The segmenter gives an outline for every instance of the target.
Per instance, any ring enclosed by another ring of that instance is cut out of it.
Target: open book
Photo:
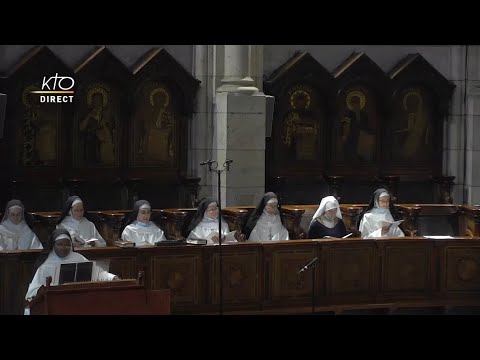
[[[110,259],[103,259],[101,260],[73,263],[66,263],[55,265],[54,274],[52,284],[59,285],[67,283],[98,281],[100,278],[100,274],[104,271],[109,271],[110,263]]]
[[[386,227],[398,226],[405,220],[391,221],[385,220],[381,220],[380,223],[381,228]]]
[[[346,235],[341,238],[347,238],[353,235],[353,233],[350,233]],[[327,236],[322,237],[325,238],[335,238],[337,237]]]
[[[58,275],[58,282],[55,282],[60,285],[66,283],[91,281],[92,279],[93,267],[94,263],[90,261],[91,262],[68,263],[60,264],[59,271],[56,271],[56,277]]]
[[[94,238],[86,240],[87,239],[83,239],[78,236],[76,236],[74,237],[77,242],[83,245],[89,244],[93,242],[98,241],[98,239]]]
[[[222,243],[227,242],[237,242],[235,235],[236,231],[232,231],[227,233],[222,240]],[[218,232],[211,232],[206,238],[206,240],[210,241],[214,241],[212,239],[215,235],[218,239]]]
[[[196,239],[188,238],[187,237],[186,242],[187,244],[200,245],[205,245],[207,244],[207,240],[206,239],[202,239],[194,238]]]

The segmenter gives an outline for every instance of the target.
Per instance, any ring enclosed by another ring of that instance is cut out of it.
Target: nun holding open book
[[[197,212],[184,233],[188,243],[207,244],[215,244],[219,243],[219,222],[218,218],[219,214],[218,204],[213,198],[207,197],[202,200],[197,208]],[[222,217],[221,224],[222,242],[237,242],[237,238],[241,234],[234,231],[230,232],[227,222]]]

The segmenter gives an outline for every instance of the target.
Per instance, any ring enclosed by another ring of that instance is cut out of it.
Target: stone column
[[[467,194],[466,195],[466,203],[470,205],[480,205],[480,78],[479,73],[476,73],[476,80],[469,81],[468,94],[468,113],[466,119],[466,129],[467,133],[466,142],[466,177],[465,182]],[[476,62],[480,61],[480,57],[476,57]],[[478,56],[480,56],[480,51],[477,49]],[[476,63],[477,70],[480,69]]]
[[[224,76],[222,80],[222,85],[217,89],[217,93],[222,92],[226,92],[241,93],[250,95],[259,91],[254,85],[254,81],[249,72],[250,65],[249,54],[250,54],[248,45],[225,45],[224,52]]]
[[[254,81],[249,73],[249,45],[224,45],[224,76],[219,87],[216,92],[214,111],[213,152],[213,159],[217,160],[221,168],[226,159],[233,160],[229,172],[223,173],[221,179],[221,188],[222,206],[253,205],[263,196],[265,189],[265,137],[266,115],[266,97],[254,85]],[[212,173],[211,181],[212,187],[212,195],[217,198],[217,175]]]

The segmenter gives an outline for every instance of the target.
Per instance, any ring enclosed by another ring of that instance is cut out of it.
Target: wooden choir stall
[[[29,303],[30,315],[170,315],[170,290],[166,289],[160,290],[147,290],[142,279],[144,275],[139,275],[138,280],[121,280],[105,282],[88,282],[68,283],[51,287],[51,277],[47,278],[47,285],[40,288],[36,297]]]

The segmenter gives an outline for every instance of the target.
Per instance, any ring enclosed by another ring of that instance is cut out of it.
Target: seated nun
[[[382,220],[381,222],[380,220],[381,228],[375,231],[374,231],[367,236],[367,238],[392,237],[402,237],[405,235],[404,234],[401,229],[399,229],[398,225],[400,224],[397,222],[393,222]]]
[[[38,238],[25,221],[25,209],[23,203],[19,200],[13,199],[7,203],[3,219],[0,225],[0,250],[17,250],[42,249],[43,247]]]
[[[247,221],[245,234],[249,241],[259,241],[282,240],[289,240],[289,235],[288,231],[284,225],[283,217],[281,213],[278,209],[278,200],[276,194],[272,192],[268,192],[263,197]]]
[[[359,221],[359,229],[363,238],[367,237],[374,232],[381,229],[382,225],[381,221],[384,221],[392,223],[400,219],[401,216],[397,213],[393,204],[390,200],[390,194],[386,189],[380,188],[374,192],[368,206],[360,216]],[[390,230],[392,237],[400,237],[405,236],[402,230],[397,226],[393,226]]]
[[[106,247],[106,242],[97,230],[94,224],[84,216],[85,210],[83,202],[81,198],[77,196],[70,196],[67,200],[62,213],[57,223],[57,228],[62,228],[68,230],[72,238],[75,247],[87,247],[91,246],[102,247]]]
[[[121,237],[122,240],[127,241],[134,242],[137,247],[153,245],[157,242],[167,240],[163,230],[150,220],[151,214],[151,206],[149,202],[145,200],[137,200],[135,203],[132,211],[127,220],[127,225],[122,232]]]
[[[310,224],[307,239],[319,239],[326,236],[336,238],[341,238],[348,234],[344,222],[343,222],[339,204],[336,198],[332,196],[327,196],[322,199],[318,209],[315,213]]]
[[[219,243],[218,233],[219,223],[218,219],[219,213],[218,205],[217,201],[212,198],[207,197],[202,200],[199,205],[196,213],[186,230],[185,233],[187,239],[206,239],[208,244],[215,244]],[[222,217],[221,224],[222,242],[237,242],[237,238],[240,236],[240,232],[236,232],[234,237],[227,236],[230,232],[228,224]],[[215,233],[213,236],[210,234]]]
[[[59,269],[60,265],[66,263],[73,263],[90,262],[87,258],[73,250],[73,243],[69,231],[61,228],[53,231],[48,240],[47,244],[35,263],[33,267],[33,271],[34,275],[32,280],[29,285],[25,298],[29,301],[36,296],[38,290],[42,285],[46,287],[46,278],[50,276],[53,279],[51,285],[58,285],[56,282],[55,272]],[[109,281],[118,279],[120,277],[101,269],[98,275],[98,281]]]

